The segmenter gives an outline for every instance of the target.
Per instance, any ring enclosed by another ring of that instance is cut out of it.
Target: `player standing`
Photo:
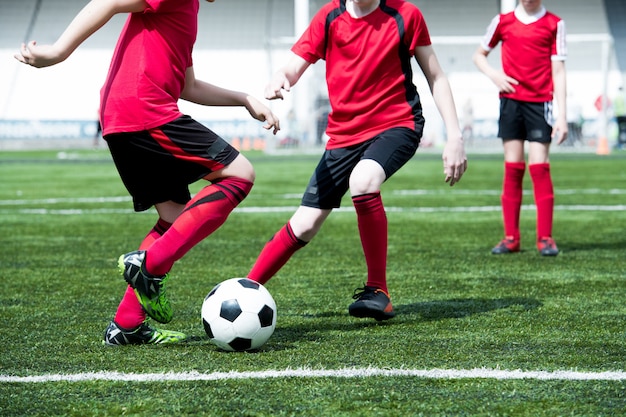
[[[505,238],[491,250],[493,254],[506,254],[520,251],[520,215],[522,199],[522,185],[526,167],[524,145],[528,141],[528,167],[533,184],[534,198],[537,210],[536,223],[536,246],[542,256],[557,256],[559,251],[552,236],[554,201],[553,183],[550,170],[549,151],[552,138],[556,138],[557,144],[563,143],[567,137],[568,129],[566,113],[566,84],[565,61],[567,52],[565,24],[563,20],[545,9],[541,0],[522,0],[513,12],[497,15],[491,22],[481,44],[472,57],[478,69],[488,76],[500,91],[500,102],[499,137],[503,139],[504,157],[504,175],[501,199]],[[496,69],[489,64],[488,55],[500,42],[502,50],[502,70]],[[553,121],[553,97],[558,105],[558,117]]]

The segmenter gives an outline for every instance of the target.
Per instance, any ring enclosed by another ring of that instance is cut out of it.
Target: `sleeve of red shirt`
[[[411,13],[404,14],[409,20],[406,24],[407,32],[405,37],[407,37],[406,41],[412,54],[417,47],[431,45],[431,41],[427,25],[423,15],[417,7],[411,7]]]

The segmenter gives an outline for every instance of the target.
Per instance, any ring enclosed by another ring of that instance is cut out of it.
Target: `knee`
[[[312,221],[306,221],[303,219],[290,219],[290,224],[295,236],[299,239],[303,241],[308,242],[316,235],[321,226]]]
[[[327,217],[330,213],[330,210],[323,210],[301,206],[291,218],[289,222],[294,233],[297,238],[308,243],[318,233]]]
[[[239,164],[237,168],[237,176],[254,184],[256,178],[256,174],[255,170],[253,166],[248,159],[244,158]]]
[[[350,192],[352,196],[378,192],[382,183],[385,181],[386,177],[384,170],[378,163],[372,160],[363,160],[356,165],[349,178],[349,184]]]

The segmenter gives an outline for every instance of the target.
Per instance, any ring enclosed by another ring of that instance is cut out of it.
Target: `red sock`
[[[387,258],[388,234],[388,223],[380,192],[351,197],[356,211],[358,225],[360,236],[368,271],[367,286],[376,287],[388,293],[386,276]]]
[[[120,327],[127,329],[132,329],[144,322],[146,318],[146,314],[136,296],[132,287],[128,286],[124,295],[118,307],[114,320]],[[139,248],[141,250],[145,249],[151,245],[154,241],[164,234],[171,224],[161,219],[159,219],[155,225],[144,239]]]
[[[289,223],[287,223],[265,245],[248,275],[249,278],[262,284],[264,284],[284,266],[294,253],[308,243],[299,239],[295,236]]]
[[[193,247],[220,227],[225,221],[234,208],[247,196],[254,184],[250,181],[235,177],[227,177],[204,188],[189,201],[183,211],[168,230],[147,249],[146,258],[146,270],[152,274],[159,276],[168,273],[175,262],[181,258]]]
[[[522,200],[522,188],[525,169],[525,162],[505,162],[505,168],[503,184],[503,190],[501,198],[505,236],[520,240],[520,215]]]
[[[537,240],[546,237],[552,237],[553,216],[554,206],[554,196],[553,185],[550,172],[550,163],[541,163],[529,165],[529,170],[533,182],[534,196],[537,213],[537,224],[536,226]]]

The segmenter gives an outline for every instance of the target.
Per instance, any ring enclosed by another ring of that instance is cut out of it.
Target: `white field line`
[[[14,199],[0,200],[0,206],[40,205],[46,205],[76,203],[107,203],[130,202],[131,198],[128,196],[121,196],[117,197],[93,197],[71,198],[24,199]],[[395,190],[390,193],[394,195],[408,196],[447,195],[464,195],[479,196],[490,195],[499,196],[502,190],[474,190],[456,189],[450,190],[446,189],[434,190],[424,190],[417,189],[413,190]],[[555,195],[626,195],[626,189],[610,189],[606,190],[591,188],[593,189],[559,189],[555,190]],[[288,200],[289,199],[299,200],[302,194],[285,194],[272,196],[272,198]],[[531,195],[533,191],[525,190],[524,194]]]
[[[116,203],[129,203],[132,199],[126,195],[122,197],[94,197],[72,198],[24,199],[14,199],[0,200],[0,210],[0,214],[65,215],[104,214],[125,214],[134,212],[132,208],[58,209],[53,209],[49,207],[58,204],[93,204]],[[426,213],[459,212],[464,213],[501,211],[501,205],[493,205],[491,206],[471,206],[449,207],[442,206],[428,207],[386,207],[386,212],[405,213]],[[501,190],[469,190],[458,189],[454,190],[394,190],[392,194],[402,196],[448,195],[500,195]],[[560,211],[626,211],[626,205],[622,204],[604,205],[595,205],[575,204],[573,205],[555,205],[555,210]],[[626,189],[614,189],[604,190],[592,188],[579,190],[569,189],[555,190],[555,195],[626,195]],[[234,212],[251,213],[279,213],[292,212],[296,210],[297,206],[276,206],[272,207],[237,207]],[[286,194],[271,197],[275,199],[292,200],[298,200],[302,197],[298,194]],[[354,212],[354,207],[347,206],[334,211],[343,212]],[[521,207],[525,210],[534,210],[536,205],[531,204]],[[20,206],[45,206],[40,208],[20,208]],[[152,213],[151,209],[142,213]],[[531,191],[525,191],[528,195]]]
[[[347,378],[388,377],[409,377],[429,379],[484,379],[507,380],[552,380],[575,381],[626,381],[626,372],[620,371],[590,372],[568,371],[533,371],[486,369],[459,370],[447,369],[418,370],[406,369],[350,368],[334,370],[302,369],[273,370],[250,372],[222,372],[202,373],[194,371],[184,372],[150,373],[94,372],[72,374],[49,374],[33,376],[20,376],[0,375],[0,382],[9,383],[73,382],[92,381],[104,381],[155,382],[178,381],[213,381],[247,379],[291,378]]]

